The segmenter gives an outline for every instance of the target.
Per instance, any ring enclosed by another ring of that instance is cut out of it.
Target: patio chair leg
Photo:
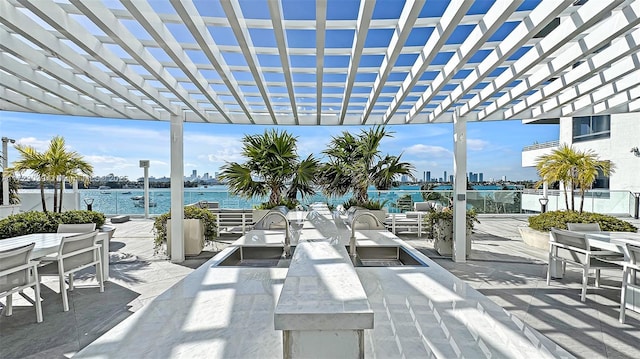
[[[582,288],[581,297],[581,301],[584,302],[586,301],[586,295],[588,280],[588,273],[589,269],[588,267],[584,267],[583,269]]]
[[[596,269],[596,270],[595,287],[598,288],[600,287],[600,269]]]
[[[548,259],[547,278],[547,286],[551,285],[550,284],[550,280],[551,276],[550,272],[551,272],[552,261],[553,259],[552,254],[552,250],[551,248],[549,254]]]
[[[34,289],[35,295],[35,300],[36,312],[37,322],[40,323],[43,321],[41,298],[40,289],[39,279],[36,275],[36,284]]]
[[[5,316],[11,316],[12,314],[12,294],[11,294],[6,297],[6,298]]]
[[[74,290],[73,273],[70,273],[69,276],[69,290],[72,291]]]
[[[63,302],[63,311],[66,311],[65,312],[69,310],[69,306],[65,280],[64,269],[62,266],[62,262],[58,260],[58,269],[60,285],[60,290]]]
[[[619,322],[623,324],[624,324],[625,320],[626,301],[627,281],[631,279],[631,274],[629,271],[629,267],[625,267],[622,277],[621,299],[620,300],[620,309]]]
[[[104,292],[104,288],[103,273],[102,265],[100,262],[96,264],[96,273],[100,288],[100,293]]]

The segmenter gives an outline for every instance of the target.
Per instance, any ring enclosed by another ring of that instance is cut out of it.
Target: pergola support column
[[[452,258],[454,262],[466,262],[466,244],[467,240],[466,235],[466,193],[467,179],[466,175],[467,159],[466,120],[455,112],[453,117],[454,127],[454,168],[453,201],[453,249]]]
[[[184,190],[183,175],[184,171],[183,144],[183,120],[181,116],[176,115],[172,115],[170,127],[170,147],[171,177],[171,246],[170,261],[176,263],[185,261],[184,248],[184,237],[183,227],[184,207]]]

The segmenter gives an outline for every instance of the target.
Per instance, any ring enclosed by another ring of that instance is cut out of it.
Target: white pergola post
[[[171,236],[172,237],[170,258],[172,263],[183,262],[185,258],[184,253],[183,222],[184,210],[183,175],[184,171],[183,154],[183,117],[176,115],[172,115],[170,129],[170,140],[171,184]]]
[[[80,198],[78,181],[77,180],[73,180],[72,185],[74,201],[74,209],[76,210],[80,210],[81,208]]]
[[[466,262],[466,250],[466,193],[467,177],[466,179],[467,157],[466,120],[455,112],[453,118],[454,124],[454,169],[453,202],[453,232],[454,238],[452,259],[456,262]]]
[[[149,192],[149,171],[148,171],[150,164],[150,160],[140,160],[139,163],[141,168],[143,168],[143,198],[144,216],[145,220],[149,218],[149,199],[150,201]]]

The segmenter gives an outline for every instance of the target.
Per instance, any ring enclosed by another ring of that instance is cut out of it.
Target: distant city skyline
[[[94,166],[94,176],[104,176],[110,173],[135,179],[144,175],[138,160],[151,160],[150,176],[161,177],[170,175],[169,123],[158,121],[140,121],[49,115],[0,111],[0,135],[15,139],[18,144],[29,145],[43,151],[55,135],[63,136],[69,148],[80,154]],[[486,179],[534,180],[538,178],[534,168],[521,168],[521,148],[536,142],[557,140],[558,125],[530,126],[522,125],[520,121],[492,121],[494,122],[469,123],[467,127],[467,139],[468,157],[467,172],[482,173]],[[439,178],[436,174],[453,173],[453,124],[418,125],[388,126],[394,137],[383,139],[380,148],[383,154],[402,155],[402,160],[415,166],[414,176],[419,180],[426,171]],[[242,137],[246,134],[257,134],[275,126],[203,124],[184,123],[184,167],[186,176],[195,169],[200,173],[215,174],[228,161],[242,162]],[[278,126],[274,128],[288,131],[298,138],[298,153],[302,158],[312,153],[323,161],[321,153],[333,137],[345,131],[357,134],[364,126]],[[13,146],[9,146],[9,164],[18,159],[18,154]]]

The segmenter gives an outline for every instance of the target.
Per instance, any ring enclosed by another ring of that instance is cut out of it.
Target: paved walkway
[[[551,286],[546,286],[546,252],[525,246],[517,231],[517,225],[527,225],[526,217],[483,217],[473,236],[473,251],[467,263],[454,263],[450,259],[439,257],[428,240],[407,236],[401,237],[513,314],[577,356],[587,358],[640,358],[640,313],[628,312],[627,323],[623,325],[617,322],[621,271],[603,271],[602,288],[589,287],[586,304],[579,301],[581,274],[573,268],[562,281],[554,281]],[[33,306],[16,297],[13,317],[0,317],[0,358],[60,358],[69,357],[139,309],[200,265],[235,238],[230,237],[210,248],[197,258],[192,258],[180,264],[174,264],[153,253],[152,220],[133,220],[126,223],[113,225],[117,228],[112,243],[111,281],[106,284],[104,294],[99,292],[91,272],[79,276],[76,288],[70,296],[70,312],[63,312],[57,281],[54,277],[45,277],[41,292],[44,299],[44,323],[36,324]],[[640,220],[631,222],[640,227]]]

